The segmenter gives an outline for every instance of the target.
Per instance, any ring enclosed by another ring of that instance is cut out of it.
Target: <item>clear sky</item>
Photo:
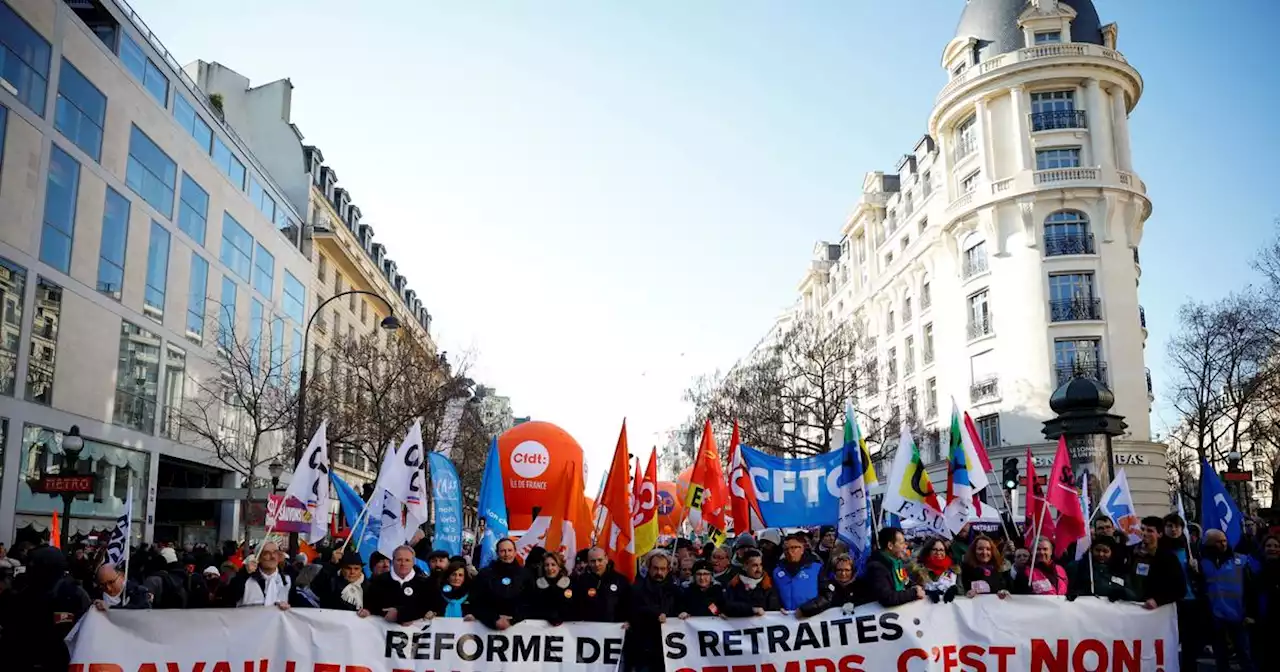
[[[216,60],[246,75],[255,85],[286,77],[294,83],[293,120],[322,153],[431,311],[443,348],[477,353],[476,377],[511,397],[516,414],[556,422],[587,449],[592,490],[609,459],[622,417],[628,417],[632,452],[642,453],[685,414],[679,395],[693,374],[729,366],[756,343],[794,294],[815,240],[836,240],[868,170],[890,170],[918,139],[945,75],[938,62],[964,5],[963,0],[855,0],[791,3],[758,0],[465,2],[310,0],[131,0],[178,61]],[[1255,279],[1246,262],[1269,233],[1280,206],[1273,152],[1280,147],[1273,40],[1280,4],[1271,0],[1095,0],[1103,22],[1119,22],[1119,47],[1145,78],[1146,90],[1131,121],[1134,162],[1155,207],[1141,244],[1141,295],[1150,328],[1147,356],[1159,397],[1167,379],[1163,353],[1180,304],[1188,298],[1211,299]],[[1157,428],[1171,418],[1166,410],[1152,419]]]

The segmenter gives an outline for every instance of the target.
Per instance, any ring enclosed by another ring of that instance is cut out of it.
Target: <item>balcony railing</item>
[[[1056,299],[1050,301],[1050,313],[1052,322],[1061,322],[1102,319],[1101,312],[1101,302],[1099,298],[1080,297],[1067,299]]]
[[[984,61],[977,66],[969,68],[952,78],[936,97],[939,102],[975,80],[1003,67],[1034,60],[1066,56],[1071,58],[1088,57],[1099,57],[1122,63],[1128,62],[1119,52],[1102,46],[1083,43],[1040,44],[1039,45],[999,55]]]
[[[1132,250],[1133,259],[1135,264],[1140,264],[1140,258],[1139,251],[1137,247],[1133,247]]]
[[[1086,181],[1096,181],[1100,179],[1101,170],[1097,168],[1072,167],[1041,170],[1034,171],[1034,181],[1035,185],[1052,184],[1063,182]]]
[[[973,382],[970,389],[970,397],[971,403],[978,403],[999,398],[999,389],[998,378],[993,376],[985,379]]]
[[[967,256],[963,259],[962,266],[962,275],[964,280],[988,271],[988,261],[985,255],[983,256]]]
[[[931,364],[934,360],[934,353],[931,347],[923,351],[922,356],[922,360],[924,365]]]
[[[1079,232],[1075,233],[1050,235],[1045,237],[1045,256],[1058,256],[1092,254],[1096,253],[1093,233]]]
[[[979,318],[972,318],[967,326],[967,335],[969,340],[974,340],[989,335],[993,333],[993,316],[989,313]]]
[[[1107,366],[1105,362],[1080,360],[1068,365],[1061,365],[1056,368],[1057,384],[1060,386],[1074,379],[1081,378],[1094,380],[1105,385],[1107,384]]]
[[[1139,306],[1140,325],[1145,331],[1147,328],[1147,320],[1145,314],[1145,307]]]
[[[904,375],[910,375],[914,374],[915,369],[915,365],[913,357],[908,357],[904,359]]]
[[[1154,401],[1154,395],[1152,378],[1150,369],[1146,367],[1145,372],[1146,385],[1148,396],[1149,401]]]
[[[1084,129],[1088,127],[1085,110],[1053,110],[1049,111],[1035,112],[1030,114],[1030,120],[1032,131],[1063,130]]]

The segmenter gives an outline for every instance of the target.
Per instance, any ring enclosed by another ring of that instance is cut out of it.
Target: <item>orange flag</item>
[[[299,539],[299,552],[307,556],[309,563],[314,563],[320,554],[313,546],[304,540]]]
[[[603,535],[597,542],[607,553],[614,565],[614,570],[634,581],[636,566],[631,502],[632,496],[630,484],[629,455],[626,434],[626,424],[624,419],[602,497],[602,504],[607,510],[603,527]]]
[[[717,447],[712,432],[710,419],[705,422],[700,446],[691,474],[688,492],[685,503],[691,521],[696,527],[700,521],[706,528],[711,541],[718,546],[726,539],[726,508],[728,504],[727,487]]]
[[[50,546],[57,548],[61,548],[61,524],[59,514],[55,510],[52,514],[50,528],[49,527],[50,538],[49,542]]]

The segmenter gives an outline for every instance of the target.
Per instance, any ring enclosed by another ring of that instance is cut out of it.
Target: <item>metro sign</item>
[[[35,484],[34,491],[49,494],[92,494],[95,490],[95,475],[76,475],[70,476],[44,475]]]

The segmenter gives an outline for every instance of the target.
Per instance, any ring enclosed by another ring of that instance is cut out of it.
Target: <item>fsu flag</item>
[[[706,527],[711,541],[718,546],[726,539],[726,510],[727,501],[726,484],[718,452],[712,432],[710,420],[705,421],[700,447],[691,474],[688,492],[685,503],[691,521],[695,524],[702,522]]]
[[[730,443],[730,467],[729,482],[731,510],[734,532],[738,534],[763,529],[764,525],[753,483],[742,455],[740,443],[738,422],[735,421]]]
[[[888,514],[921,522],[939,535],[950,536],[935,490],[921,459],[918,448],[914,441],[908,428],[904,424],[901,429],[899,446],[893,464],[892,471],[886,483],[886,495],[882,509]]]
[[[603,538],[598,541],[613,562],[615,570],[634,582],[636,568],[633,523],[631,504],[632,496],[629,475],[629,455],[626,434],[626,425],[624,420],[602,497],[602,503],[607,511],[603,523]]]

